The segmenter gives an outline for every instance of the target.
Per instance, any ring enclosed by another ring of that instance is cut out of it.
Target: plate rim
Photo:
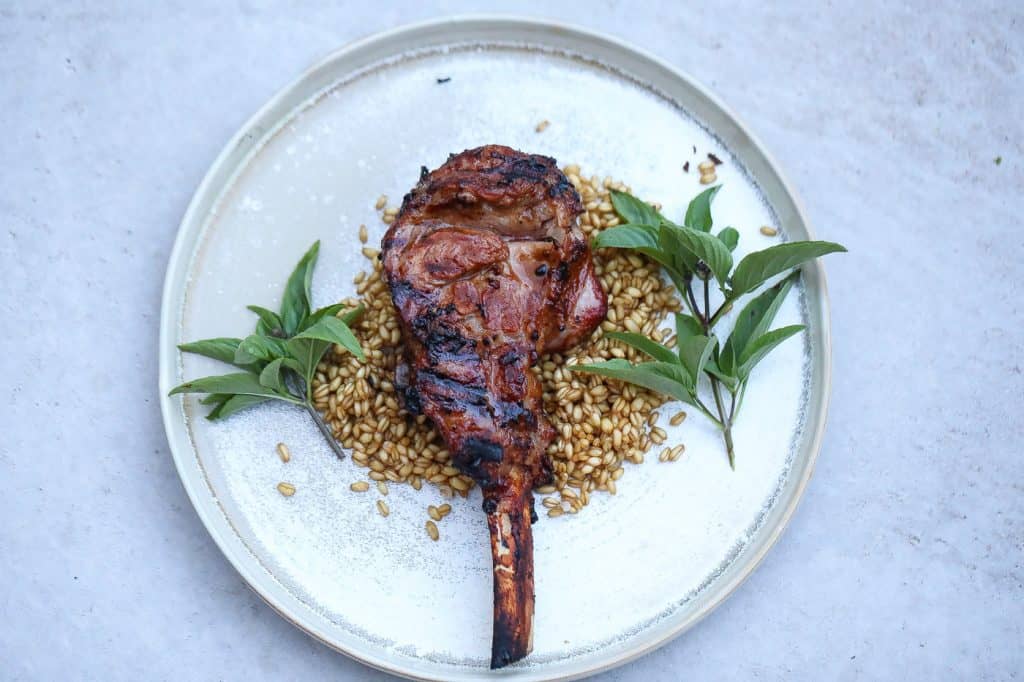
[[[186,425],[181,401],[167,394],[179,379],[180,360],[176,345],[183,293],[176,284],[186,282],[178,273],[186,274],[208,216],[200,214],[203,201],[219,180],[232,155],[269,131],[259,124],[316,73],[336,61],[379,43],[455,25],[480,29],[495,24],[506,30],[556,31],[585,42],[594,41],[631,54],[659,68],[697,92],[734,124],[764,161],[787,197],[809,238],[814,238],[802,201],[773,156],[736,113],[696,79],[648,51],[597,30],[555,20],[518,15],[473,13],[448,16],[405,24],[358,38],[326,54],[281,88],[239,127],[210,165],[196,189],[179,224],[164,276],[160,315],[158,388],[165,433],[179,478],[192,505],[210,536],[246,585],[286,621],[336,651],[373,668],[410,679],[423,680],[447,679],[429,676],[401,665],[401,659],[386,658],[366,650],[355,650],[336,641],[316,623],[304,622],[259,578],[267,571],[236,535],[209,487],[193,449],[181,442],[178,430]],[[803,267],[806,279],[818,290],[820,301],[817,323],[821,356],[820,376],[815,377],[820,390],[817,415],[809,414],[805,425],[807,458],[788,498],[781,501],[777,523],[762,527],[765,537],[757,544],[746,547],[749,556],[739,574],[729,577],[710,599],[686,618],[661,634],[655,632],[603,660],[583,659],[585,666],[555,677],[545,676],[543,666],[530,670],[509,670],[517,680],[573,680],[615,668],[654,651],[689,630],[729,598],[760,565],[791,522],[812,477],[822,445],[831,398],[832,364],[830,303],[824,267],[819,259]],[[307,609],[293,594],[286,596]]]

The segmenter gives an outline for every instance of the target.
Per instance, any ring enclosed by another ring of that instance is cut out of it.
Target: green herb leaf
[[[284,358],[277,358],[268,363],[261,373],[259,379],[260,384],[266,387],[279,392],[286,392],[287,388],[283,385],[281,374]]]
[[[775,318],[778,310],[800,275],[799,271],[795,272],[774,286],[766,290],[751,300],[738,315],[733,329],[727,341],[737,357],[742,355],[752,339],[757,339],[765,334]]]
[[[695,404],[692,379],[686,370],[678,364],[663,362],[654,362],[644,363],[634,366],[624,359],[615,359],[587,365],[575,365],[568,368],[573,371],[600,375],[638,385],[685,402],[689,404]]]
[[[675,313],[675,322],[677,338],[677,348],[680,347],[681,343],[687,339],[694,336],[699,336],[703,334],[702,325],[693,316],[682,313]]]
[[[356,338],[347,325],[341,320],[332,316],[328,316],[321,319],[309,328],[297,335],[295,339],[318,339],[340,345],[361,360],[365,359],[361,346]]]
[[[745,382],[754,366],[772,350],[788,338],[798,333],[804,329],[804,325],[792,325],[768,332],[752,342],[739,357],[739,368],[737,373],[740,380]]]
[[[224,402],[232,396],[229,394],[211,394],[200,400],[200,404],[206,405]]]
[[[679,238],[678,231],[684,229],[673,225],[666,224],[660,227],[658,234],[658,245],[661,255],[659,262],[666,262],[668,271],[682,274],[682,285],[676,285],[682,295],[686,287],[685,278],[695,271],[699,257]]]
[[[257,334],[253,334],[245,338],[239,345],[235,353],[234,360],[235,364],[250,364],[268,361],[283,356],[286,352],[282,340]]]
[[[671,267],[672,263],[670,258],[660,250],[658,242],[658,229],[649,225],[637,224],[625,224],[606,229],[595,236],[592,241],[593,249],[606,248],[626,248],[636,250],[650,257],[665,266]]]
[[[627,193],[611,189],[610,193],[613,206],[620,217],[627,223],[652,226],[658,227],[664,219],[659,212],[649,204]]]
[[[695,258],[704,261],[719,282],[724,285],[728,278],[732,263],[732,257],[730,251],[717,237],[695,229],[666,224],[660,227],[660,244],[664,250],[676,253],[683,249],[693,256],[687,259],[687,268],[694,269],[688,264]]]
[[[671,363],[677,363],[678,359],[674,351],[658,343],[647,337],[640,334],[625,332],[606,332],[605,337],[612,339],[617,340],[641,351],[655,360]]]
[[[255,333],[261,335],[275,335],[284,333],[284,326],[282,321],[278,314],[260,306],[250,305],[246,308],[255,313],[260,317],[255,329]]]
[[[244,409],[267,401],[273,399],[269,397],[248,395],[235,395],[222,402],[207,415],[207,419],[213,421],[223,419]]]
[[[684,225],[696,230],[707,233],[713,225],[711,213],[711,204],[713,199],[720,189],[722,185],[717,185],[702,192],[689,203],[684,220]]]
[[[710,338],[702,335],[696,335],[678,343],[679,359],[682,365],[689,371],[694,386],[696,386],[718,340],[712,335]]]
[[[726,227],[717,234],[718,239],[728,248],[730,252],[734,251],[738,244],[740,233],[733,227]]]
[[[298,329],[300,322],[310,313],[311,305],[311,297],[310,290],[313,271],[317,260],[320,242],[316,241],[312,246],[303,256],[290,276],[286,285],[281,305],[280,315],[285,333],[289,336],[293,335]]]
[[[291,396],[282,394],[262,385],[257,377],[250,373],[235,373],[218,376],[213,376],[197,379],[181,384],[170,391],[170,395],[185,393],[208,393],[253,395],[286,400],[296,402]]]
[[[296,373],[304,382],[306,379],[306,367],[298,360],[292,357],[285,357],[281,359],[283,367],[290,369]]]
[[[293,358],[299,369],[297,371],[305,384],[308,395],[311,390],[311,384],[317,366],[326,351],[331,346],[331,342],[308,338],[292,338],[287,341],[286,345],[289,355]],[[295,367],[289,363],[289,367]]]
[[[179,344],[178,347],[181,351],[197,354],[231,364],[235,364],[235,353],[242,339],[234,338],[214,338],[188,343]]]
[[[741,260],[732,276],[732,290],[729,298],[734,298],[755,289],[770,278],[789,269],[829,253],[848,251],[845,247],[835,243],[822,241],[803,241],[779,244],[757,252],[751,253]]]
[[[724,372],[718,365],[714,357],[710,357],[703,369],[707,374],[711,375],[723,382],[731,392],[735,392],[739,386],[739,382],[738,378]]]
[[[303,331],[325,317],[329,316],[334,317],[339,312],[349,306],[344,303],[337,303],[319,309],[310,314],[300,325],[300,331]],[[340,317],[343,322],[350,327],[359,319],[365,310],[365,306],[361,303],[360,304]]]

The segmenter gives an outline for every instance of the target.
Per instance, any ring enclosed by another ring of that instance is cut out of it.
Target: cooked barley
[[[437,541],[439,538],[439,533],[438,529],[436,525],[433,520],[427,520],[425,526],[427,533],[433,541]]]
[[[638,254],[620,250],[604,250],[594,253],[595,270],[609,298],[609,317],[586,343],[566,352],[542,356],[534,370],[542,382],[544,407],[558,435],[547,451],[552,460],[553,480],[536,491],[543,495],[554,495],[555,506],[547,509],[550,517],[576,513],[589,501],[590,493],[599,490],[614,494],[626,462],[640,464],[650,446],[667,438],[662,430],[654,431],[652,415],[667,399],[645,389],[602,377],[573,373],[566,368],[574,364],[604,361],[616,357],[638,363],[646,358],[638,351],[606,337],[605,332],[626,330],[652,335],[663,327],[667,315],[682,308],[673,288],[663,283],[654,264]],[[402,353],[399,321],[390,297],[376,249],[363,246],[363,253],[370,261],[367,270],[354,278],[359,297],[343,301],[354,308],[361,300],[366,312],[352,325],[368,359],[364,365],[337,346],[319,365],[313,388],[314,403],[341,444],[352,451],[352,462],[370,469],[367,476],[376,483],[406,482],[419,490],[425,480],[438,486],[443,497],[467,496],[475,483],[454,468],[439,436],[422,415],[414,416],[403,409],[394,382],[394,369]],[[618,222],[610,203],[610,189],[629,191],[625,185],[608,178],[584,178],[576,165],[564,169],[588,208],[580,217],[581,227],[588,237]],[[392,223],[398,209],[383,210],[382,221]],[[358,493],[370,489],[367,481],[358,481],[350,487]],[[449,503],[435,507],[442,519],[452,510]],[[674,345],[674,335],[661,331],[665,345]],[[378,211],[387,207],[386,196],[377,201]]]
[[[366,492],[369,488],[369,484],[365,481],[358,481],[350,484],[350,490],[357,492]]]
[[[377,499],[376,505],[381,516],[386,517],[389,515],[390,511],[388,506],[384,500]]]
[[[290,497],[295,494],[296,490],[295,486],[289,483],[285,482],[281,482],[276,486],[281,495],[286,497]]]

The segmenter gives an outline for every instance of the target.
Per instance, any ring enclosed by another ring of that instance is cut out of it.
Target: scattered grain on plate
[[[377,259],[380,252],[379,250],[371,247],[363,247],[362,252],[365,257],[371,260]]]
[[[760,234],[771,237],[772,236],[776,236],[778,233],[777,229],[769,226],[761,226],[760,229]]]
[[[683,443],[671,448],[669,455],[669,461],[674,462],[678,460],[685,451],[685,446]]]
[[[377,200],[375,204],[375,209],[380,210],[384,209],[387,203],[388,197],[382,194]]]
[[[536,125],[535,130],[538,133],[542,132],[549,127],[550,123],[549,121],[545,119],[540,122]]]
[[[296,490],[295,486],[289,483],[285,482],[281,482],[277,485],[277,489],[280,493],[282,495],[286,497],[290,497],[295,494]]]
[[[361,243],[366,244],[368,240],[368,232],[365,224],[361,224],[359,228],[359,239]]]
[[[442,519],[447,516],[451,512],[452,508],[450,504],[445,503],[437,507],[438,513],[441,515]]]
[[[438,522],[442,520],[442,516],[438,508],[430,504],[427,509],[428,516],[433,520]]]
[[[288,463],[291,458],[291,454],[289,449],[285,443],[279,442],[276,447],[277,451],[282,462]]]
[[[384,500],[378,499],[376,503],[377,508],[381,516],[386,517],[389,515],[390,511],[388,506]]]
[[[710,161],[705,161],[698,164],[698,169],[702,175],[705,174],[714,173],[715,169],[715,164]]]
[[[433,520],[427,520],[425,526],[427,533],[433,541],[438,541],[439,537],[439,532],[437,527]]]
[[[389,490],[387,484],[383,481],[377,481],[376,486],[379,493],[384,496],[388,496]]]
[[[705,174],[700,175],[700,184],[704,185],[713,184],[717,179],[717,175],[713,172]]]
[[[532,371],[541,379],[545,409],[558,435],[547,451],[552,461],[553,481],[537,490],[567,506],[548,509],[549,516],[578,513],[595,491],[613,492],[628,463],[641,464],[646,453],[656,442],[650,417],[667,400],[655,392],[608,378],[571,372],[568,366],[620,358],[636,363],[646,359],[639,351],[606,337],[608,331],[634,330],[671,346],[675,343],[666,318],[682,308],[673,288],[662,280],[657,264],[638,253],[606,248],[594,253],[595,271],[609,300],[609,315],[587,342],[566,352],[542,356]],[[440,437],[423,416],[411,416],[403,407],[394,385],[394,369],[402,353],[400,327],[376,250],[364,247],[369,269],[354,278],[357,297],[343,301],[354,308],[361,300],[366,311],[352,327],[367,357],[365,365],[337,346],[323,358],[314,377],[314,402],[334,436],[351,454],[353,463],[368,469],[368,478],[376,482],[407,483],[420,490],[424,483],[436,485],[443,497],[467,496],[475,482],[455,469]],[[629,191],[628,187],[610,178],[586,177],[578,165],[565,166],[564,172],[579,192],[586,210],[580,217],[580,228],[589,237],[620,222],[610,203],[610,189]],[[451,511],[450,504],[436,507],[442,517]]]
[[[350,486],[350,490],[357,492],[365,492],[369,490],[369,484],[365,481],[359,481],[353,482]]]
[[[681,424],[687,417],[687,413],[684,411],[680,411],[673,416],[670,420],[670,424],[673,426],[677,426]]]

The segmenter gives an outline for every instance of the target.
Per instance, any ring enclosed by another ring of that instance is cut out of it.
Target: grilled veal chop
[[[551,468],[546,452],[555,432],[542,411],[542,386],[530,370],[541,353],[566,349],[589,335],[606,315],[607,299],[594,273],[589,247],[575,220],[582,210],[580,197],[552,158],[525,154],[504,146],[490,145],[454,155],[433,173],[423,169],[419,183],[408,195],[381,245],[384,269],[402,324],[406,357],[397,377],[410,411],[422,411],[440,431],[456,467],[476,480],[482,488],[490,533],[493,560],[494,614],[491,668],[499,668],[531,652],[534,599],[532,522],[536,519],[532,489],[550,480]]]

